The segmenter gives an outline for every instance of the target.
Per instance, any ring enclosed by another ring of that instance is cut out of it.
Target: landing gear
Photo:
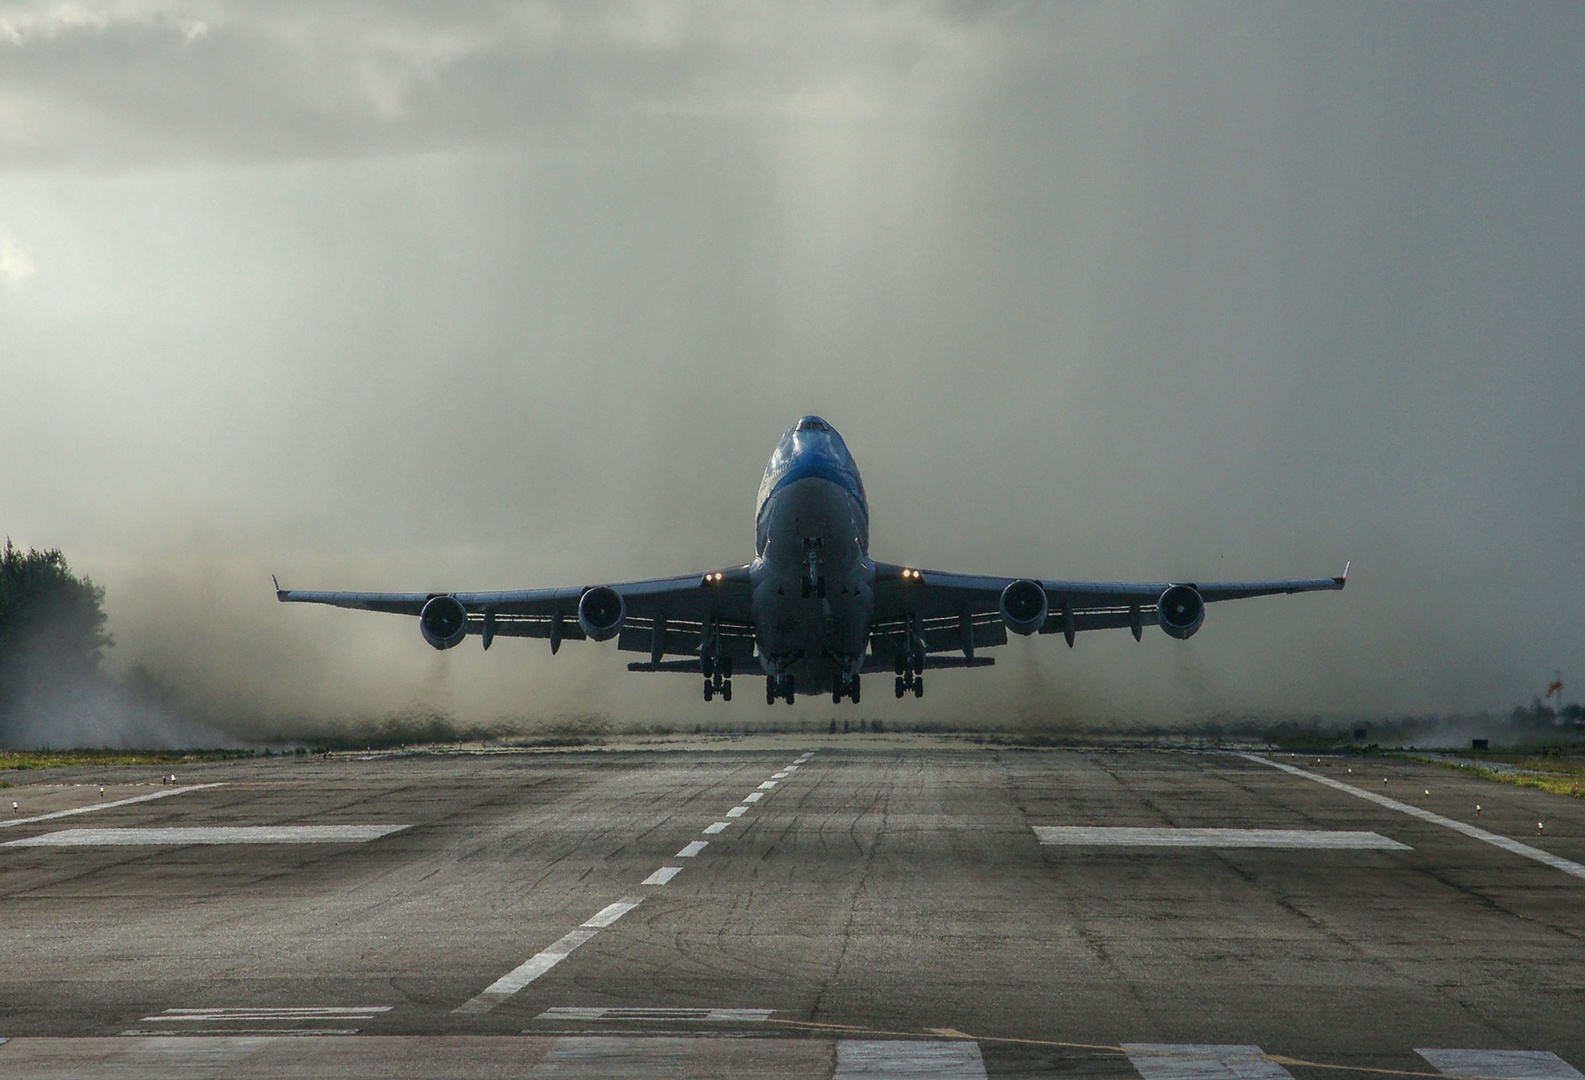
[[[710,656],[703,656],[700,661],[705,677],[703,692],[705,701],[710,701],[718,693],[724,702],[731,700],[731,680],[732,668],[730,656],[723,656],[718,659]]]
[[[774,675],[767,676],[766,691],[766,698],[767,704],[774,704],[778,697],[783,698],[790,706],[795,700],[795,689],[793,677],[788,673],[779,677]]]
[[[903,698],[906,691],[906,685],[903,677],[899,674],[895,679],[894,685],[895,697],[899,699]]]
[[[845,695],[854,703],[858,703],[860,696],[860,676],[839,671],[833,675],[832,699],[834,704],[839,704]]]
[[[907,656],[898,653],[895,663],[897,673],[894,683],[894,695],[901,700],[910,689],[916,698],[923,697],[923,683],[919,673],[923,665],[923,657]]]

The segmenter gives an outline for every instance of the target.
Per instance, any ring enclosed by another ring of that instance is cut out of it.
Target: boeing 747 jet
[[[647,655],[631,671],[688,673],[703,679],[703,698],[731,700],[733,674],[756,666],[766,675],[766,703],[793,702],[799,687],[859,703],[862,673],[892,673],[895,697],[923,697],[925,670],[993,665],[981,650],[1007,644],[1007,635],[1062,634],[1071,648],[1078,632],[1127,627],[1138,641],[1147,622],[1180,640],[1199,631],[1209,602],[1276,594],[1343,589],[1347,575],[1317,579],[1210,583],[1103,583],[969,575],[877,562],[868,555],[869,507],[857,466],[838,432],[819,416],[806,416],[784,434],[767,466],[757,497],[756,556],[749,564],[665,579],[504,592],[370,593],[277,590],[277,599],[416,616],[423,639],[436,649],[451,649],[476,634],[487,651],[497,637],[546,638],[554,654],[565,640],[616,640],[618,649]]]

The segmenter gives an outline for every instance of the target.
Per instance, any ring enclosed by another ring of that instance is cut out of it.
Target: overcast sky
[[[1121,632],[1013,643],[992,672],[939,674],[922,703],[869,693],[861,713],[892,718],[1002,715],[1160,721],[1253,711],[1336,716],[1505,709],[1541,690],[1557,668],[1585,689],[1585,5],[1563,4],[272,4],[127,1],[0,4],[0,525],[18,544],[57,548],[106,587],[117,667],[146,662],[221,719],[356,716],[427,707],[474,719],[604,712],[621,723],[823,716],[830,703],[770,714],[752,693],[705,710],[692,679],[629,675],[613,646],[512,641],[433,654],[410,619],[275,605],[269,586],[426,590],[578,584],[698,571],[751,558],[754,487],[777,437],[798,415],[818,411],[841,429],[866,476],[877,558],[970,572],[1157,581],[1355,573],[1345,593],[1218,605],[1191,643]]]

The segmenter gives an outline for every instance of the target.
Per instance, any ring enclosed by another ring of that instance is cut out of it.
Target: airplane
[[[498,592],[384,593],[285,590],[275,581],[277,600],[417,616],[422,638],[437,650],[451,649],[476,634],[487,651],[496,637],[546,638],[554,655],[565,640],[616,641],[618,650],[649,654],[628,670],[702,675],[704,700],[732,700],[732,675],[757,665],[766,677],[766,703],[793,702],[800,686],[831,693],[833,703],[860,701],[862,674],[891,672],[895,697],[923,697],[925,670],[984,667],[995,663],[978,651],[1007,644],[1008,635],[1062,634],[1071,649],[1079,632],[1127,627],[1139,641],[1146,623],[1156,623],[1168,636],[1185,641],[1203,626],[1206,603],[1250,597],[1343,589],[1348,575],[1314,579],[1211,583],[1105,583],[957,574],[874,561],[869,554],[869,507],[858,469],[841,435],[820,416],[804,416],[783,435],[765,470],[756,501],[756,557],[748,564],[671,578],[557,588]]]

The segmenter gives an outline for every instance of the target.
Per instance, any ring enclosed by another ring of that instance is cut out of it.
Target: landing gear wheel
[[[793,705],[795,698],[794,678],[790,675],[785,676],[785,693],[784,697],[787,704]]]
[[[706,702],[711,701],[714,695],[714,685],[709,679],[705,679],[703,686],[703,697]]]
[[[720,695],[723,701],[730,702],[732,697],[732,684],[729,678],[722,682],[720,690]]]
[[[903,676],[899,675],[895,678],[894,689],[896,698],[900,699],[904,696],[905,690],[905,685]]]
[[[766,685],[766,701],[768,706],[774,704],[778,697],[776,682],[774,676],[767,676]]]
[[[859,703],[860,699],[860,676],[856,674],[851,678],[850,699],[855,705]]]
[[[916,676],[913,683],[914,696],[921,699],[923,695],[923,687],[922,678]]]

